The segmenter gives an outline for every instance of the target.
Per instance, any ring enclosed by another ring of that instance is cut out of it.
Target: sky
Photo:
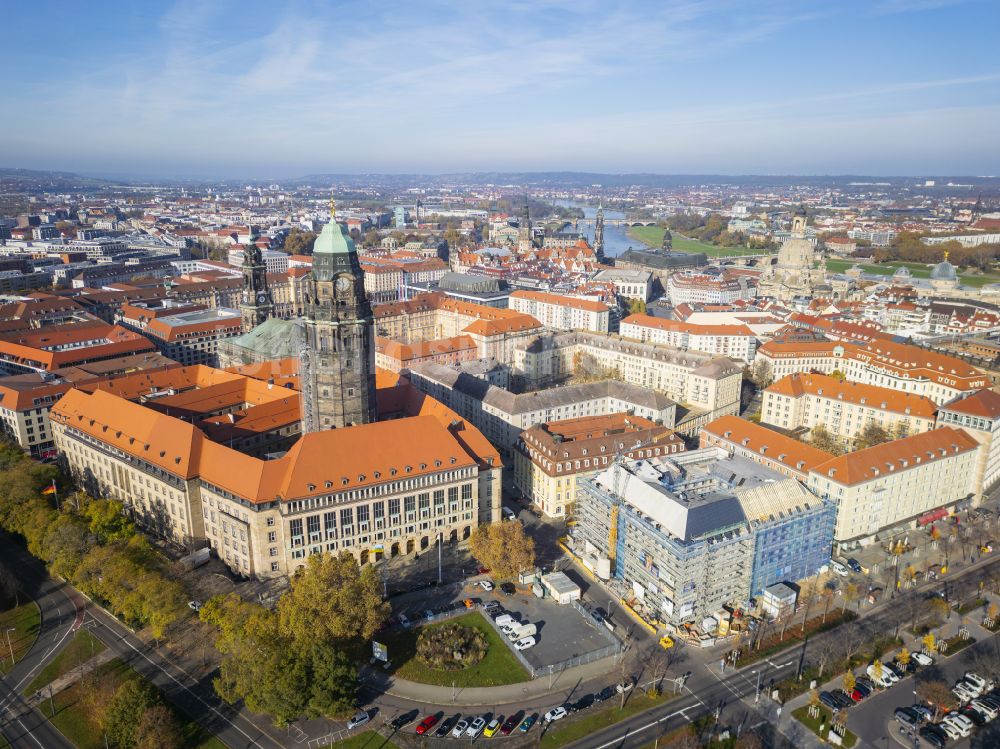
[[[481,171],[570,171],[748,174],[1000,175],[1000,3],[996,0],[623,0],[461,0],[457,2],[182,0],[172,3],[39,0],[5,6],[0,86],[5,105],[0,123],[0,166],[74,171],[91,175],[287,178],[316,173],[439,173]]]

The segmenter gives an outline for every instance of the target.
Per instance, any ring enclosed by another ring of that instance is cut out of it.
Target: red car
[[[490,569],[486,567],[481,566],[477,568],[477,574],[488,574],[490,571]]]
[[[519,711],[508,718],[503,724],[500,729],[500,734],[503,736],[508,736],[520,723],[524,716],[524,711]]]
[[[442,712],[425,717],[424,719],[416,728],[416,734],[423,735],[436,725],[442,716]]]

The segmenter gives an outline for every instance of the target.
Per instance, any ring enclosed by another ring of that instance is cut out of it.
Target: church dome
[[[930,275],[930,280],[943,281],[953,281],[957,280],[957,272],[954,266],[946,260],[945,260],[935,266]]]
[[[906,279],[910,279],[912,275],[911,271],[905,266],[901,266],[894,272],[893,277],[894,280]]]

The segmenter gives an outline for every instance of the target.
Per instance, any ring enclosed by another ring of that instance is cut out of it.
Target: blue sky
[[[319,172],[426,172],[565,169],[610,172],[844,174],[1000,174],[1000,3],[995,0],[785,0],[662,0],[658,2],[555,0],[428,2],[280,2],[188,0],[173,3],[41,1],[4,7],[4,55],[0,75],[5,104],[0,133],[0,165],[137,175],[286,177]]]

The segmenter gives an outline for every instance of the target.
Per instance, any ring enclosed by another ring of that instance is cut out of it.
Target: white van
[[[503,614],[495,619],[495,622],[498,628],[502,628],[503,626],[511,624],[516,621],[512,615],[508,614]]]
[[[508,521],[512,521],[516,519],[516,515],[509,507],[503,506],[501,511],[503,520]]]
[[[849,571],[845,566],[839,562],[831,560],[831,568],[834,573],[840,576],[849,576]]]

